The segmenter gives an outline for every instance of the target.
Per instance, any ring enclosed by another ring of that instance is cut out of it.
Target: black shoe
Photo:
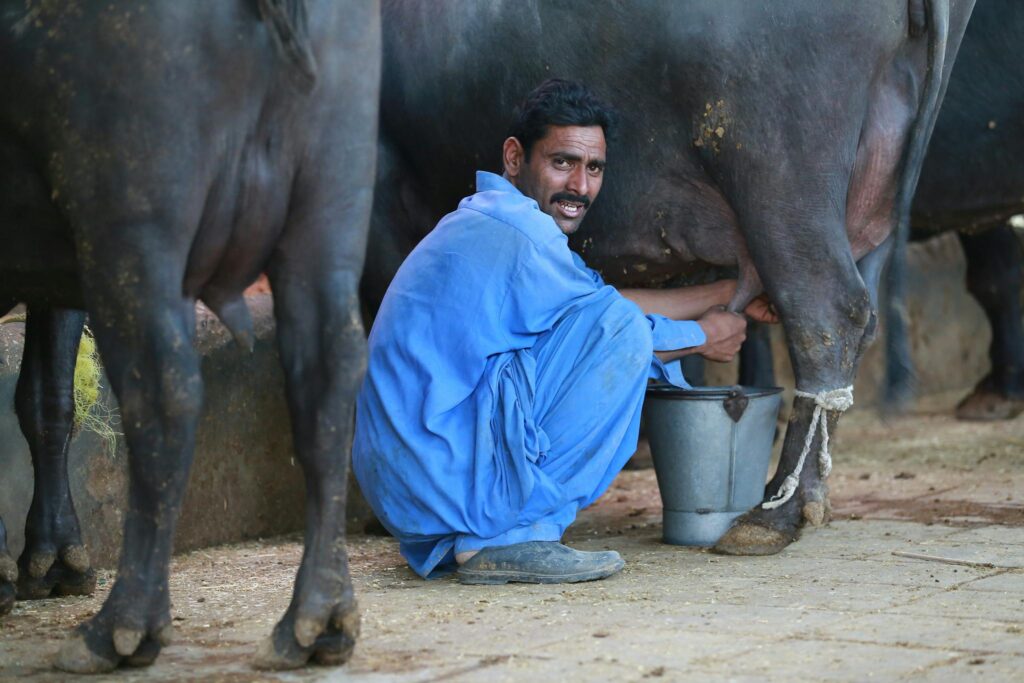
[[[623,569],[624,561],[616,551],[582,552],[553,541],[533,541],[506,546],[484,548],[459,567],[456,573],[460,583],[497,585],[512,582],[539,583],[570,583],[602,579]]]

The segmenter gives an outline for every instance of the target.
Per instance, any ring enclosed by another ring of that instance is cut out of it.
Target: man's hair
[[[601,126],[606,140],[610,141],[614,138],[616,123],[616,114],[608,104],[598,98],[585,86],[577,82],[555,78],[545,81],[527,95],[515,111],[515,118],[505,137],[515,137],[523,145],[526,161],[528,161],[533,144],[545,136],[549,126]]]

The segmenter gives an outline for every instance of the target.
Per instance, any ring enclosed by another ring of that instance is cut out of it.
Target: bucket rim
[[[646,391],[647,398],[652,399],[722,401],[738,390],[748,398],[758,398],[776,395],[783,391],[783,387],[756,387],[735,385],[729,386],[699,387],[684,389],[671,384],[663,383],[649,385]]]

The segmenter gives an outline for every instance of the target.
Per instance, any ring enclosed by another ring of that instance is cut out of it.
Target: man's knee
[[[622,299],[615,302],[609,309],[607,313],[610,323],[609,328],[612,332],[610,339],[610,357],[617,363],[621,364],[625,372],[646,374],[650,366],[654,350],[650,323],[637,306],[628,300]]]

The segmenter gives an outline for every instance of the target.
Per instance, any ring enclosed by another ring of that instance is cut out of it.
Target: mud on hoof
[[[59,652],[55,664],[57,668],[71,673],[92,674],[109,672],[121,665],[133,667],[147,666],[153,663],[163,647],[171,642],[172,632],[169,615],[160,618],[158,626],[149,629],[114,626],[113,612],[108,603],[96,616],[80,625],[71,633]]]
[[[95,591],[96,578],[85,547],[81,545],[69,545],[61,549],[59,555],[53,552],[27,551],[23,553],[19,563],[20,567],[17,594],[21,600],[44,599],[53,596],[82,595],[90,595]]]
[[[255,668],[265,670],[282,670],[298,668],[311,661],[319,665],[338,666],[344,664],[352,654],[360,631],[360,616],[358,607],[353,599],[347,607],[338,607],[334,615],[325,626],[312,619],[295,619],[293,609],[289,611],[275,627],[271,635],[261,644],[254,663]]]
[[[988,421],[1009,420],[1015,418],[1024,411],[1024,397],[1012,397],[987,386],[984,379],[973,391],[958,404],[955,413],[957,419],[968,421]]]
[[[16,564],[12,558],[4,552],[0,552],[0,616],[7,614],[13,609],[16,597],[15,585],[18,577],[18,569]]]
[[[810,495],[803,495],[804,484],[786,505],[773,510],[767,510],[757,507],[736,519],[730,529],[723,535],[712,549],[716,553],[732,555],[767,555],[776,554],[798,539],[803,525],[822,526],[831,520],[831,507],[826,490],[823,486]]]
[[[798,539],[800,534],[799,526],[779,529],[757,520],[750,512],[736,520],[733,525],[711,550],[717,553],[731,555],[769,555],[776,554]]]

